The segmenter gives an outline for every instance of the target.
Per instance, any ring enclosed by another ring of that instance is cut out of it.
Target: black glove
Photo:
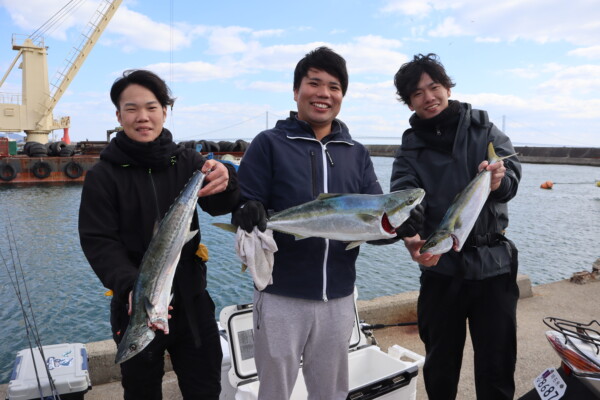
[[[420,204],[411,210],[409,217],[403,224],[396,229],[397,236],[402,238],[406,237],[410,237],[414,236],[422,229],[424,220],[424,206]]]
[[[253,231],[254,226],[257,226],[261,232],[265,232],[267,223],[266,214],[263,204],[261,202],[254,200],[250,200],[234,211],[232,215],[232,223],[250,233]]]

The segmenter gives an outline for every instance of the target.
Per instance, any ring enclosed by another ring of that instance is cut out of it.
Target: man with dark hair
[[[414,113],[409,120],[411,127],[405,131],[393,165],[391,180],[391,191],[419,187],[425,189],[425,224],[415,237],[403,239],[413,259],[420,264],[421,286],[418,302],[418,322],[420,336],[425,345],[426,357],[423,373],[428,396],[430,400],[456,398],[466,334],[467,320],[474,350],[475,379],[477,399],[512,399],[514,395],[514,374],[516,359],[516,307],[519,294],[516,282],[517,266],[517,248],[504,235],[508,222],[507,202],[516,195],[521,175],[520,162],[514,157],[489,165],[487,159],[488,143],[492,143],[498,156],[514,155],[514,149],[509,138],[489,121],[485,111],[472,109],[470,104],[449,100],[453,83],[435,54],[418,55],[399,69],[394,80],[398,96]],[[491,173],[491,192],[461,252],[450,251],[441,255],[419,252],[425,240],[437,227],[457,194],[484,168]]]
[[[221,215],[231,212],[239,203],[239,191],[234,167],[212,160],[208,160],[192,149],[185,149],[175,144],[169,131],[163,127],[168,106],[173,104],[169,89],[163,80],[151,72],[142,70],[125,72],[112,86],[111,99],[115,105],[117,118],[123,128],[102,152],[98,163],[87,173],[83,188],[79,213],[79,232],[82,249],[91,266],[105,287],[114,291],[111,306],[111,325],[114,340],[119,343],[128,325],[132,290],[144,254],[152,238],[154,230],[195,171],[211,172],[205,178],[205,186],[198,192],[200,208],[212,215]],[[182,249],[173,284],[173,307],[170,314],[168,335],[158,330],[154,339],[143,351],[120,365],[125,399],[161,399],[165,349],[169,352],[184,399],[218,399],[220,392],[220,378],[222,354],[218,329],[215,318],[215,306],[206,288],[206,257],[199,257],[200,236],[197,210],[189,230],[198,232]]]
[[[262,291],[254,290],[254,352],[260,383],[259,398],[276,400],[289,399],[295,384],[301,361],[309,399],[345,400],[349,391],[348,348],[355,314],[353,294],[356,274],[355,263],[359,249],[346,250],[347,243],[319,238],[296,239],[291,235],[273,232],[278,249],[274,255],[273,282]],[[345,60],[328,48],[320,47],[306,55],[297,65],[294,76],[294,98],[299,109],[284,120],[278,121],[274,128],[260,133],[251,141],[238,170],[243,204],[233,215],[233,223],[250,233],[255,226],[264,231],[266,210],[279,211],[314,200],[322,193],[350,193],[381,194],[382,190],[375,174],[369,154],[365,147],[352,139],[345,124],[337,118],[348,83]]]

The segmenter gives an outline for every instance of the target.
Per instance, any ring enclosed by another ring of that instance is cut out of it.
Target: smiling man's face
[[[410,110],[415,112],[421,119],[429,119],[437,115],[448,107],[448,100],[451,94],[450,89],[445,87],[441,84],[433,81],[429,74],[424,72],[421,77],[416,90],[410,95],[410,103],[408,106]]]
[[[312,127],[319,140],[331,132],[331,124],[340,111],[343,98],[342,88],[339,79],[322,70],[310,68],[307,74],[302,80],[298,89],[294,91],[294,99],[297,103],[298,109],[298,119],[305,121]]]
[[[125,88],[121,94],[119,101],[119,109],[116,114],[119,122],[128,137],[133,140],[144,143],[153,141],[159,136],[162,131],[166,116],[166,108],[162,106],[152,91],[143,86],[136,84],[131,84]]]

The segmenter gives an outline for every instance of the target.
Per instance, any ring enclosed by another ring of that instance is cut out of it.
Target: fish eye
[[[132,344],[129,346],[129,350],[134,351],[138,348],[137,347],[136,344]]]

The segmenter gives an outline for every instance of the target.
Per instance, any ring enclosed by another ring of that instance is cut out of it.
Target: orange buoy
[[[552,189],[553,187],[553,182],[551,181],[546,181],[540,185],[540,188],[545,189]]]

